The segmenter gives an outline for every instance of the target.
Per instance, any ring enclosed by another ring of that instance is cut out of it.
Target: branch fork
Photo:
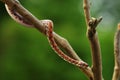
[[[97,18],[99,19],[95,18],[92,17],[89,21],[88,23],[88,27],[87,31],[88,29],[87,34],[89,38],[89,39],[93,37],[96,32],[96,28],[98,24],[102,21],[102,17]]]
[[[84,0],[83,3],[84,12],[86,21],[87,29],[87,33],[86,33],[89,40],[91,49],[92,61],[92,69],[91,67],[93,75],[92,79],[89,80],[102,80],[102,63],[101,56],[101,52],[98,36],[96,30],[96,28],[101,21],[102,19],[102,17],[97,18],[99,19],[95,18],[91,18],[90,9],[90,4],[89,0]]]

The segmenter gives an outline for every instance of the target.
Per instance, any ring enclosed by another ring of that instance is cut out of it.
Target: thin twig
[[[91,18],[90,11],[90,4],[88,0],[83,0],[83,6],[85,15],[86,23],[87,27],[88,25],[88,24]]]
[[[114,53],[115,63],[113,76],[112,80],[120,80],[120,24],[118,24],[118,28],[116,34],[115,33],[114,44]]]
[[[11,8],[12,9],[13,8],[14,9],[20,14],[32,23],[36,29],[38,29],[41,33],[45,34],[44,35],[46,35],[45,32],[46,34],[46,30],[45,27],[42,22],[38,21],[40,20],[38,19],[34,16],[27,10],[19,3],[14,0],[0,0],[1,1],[8,5],[10,9]],[[63,38],[54,32],[53,31],[53,35],[55,39],[55,40],[57,43],[57,45],[58,43],[60,47],[64,49],[67,53],[71,54],[73,58],[77,60],[82,61],[75,52],[70,45],[67,40]],[[90,67],[85,68],[87,69],[79,68],[90,78],[88,79],[92,80],[91,77],[92,79],[93,75]]]
[[[84,0],[83,3],[85,17],[87,26],[87,36],[90,42],[92,57],[92,65],[93,77],[94,75],[93,80],[102,80],[102,64],[101,55],[101,51],[99,42],[96,30],[96,28],[99,23],[102,19],[102,17],[98,18],[99,19],[93,18],[91,18],[90,11],[90,4],[88,0]]]

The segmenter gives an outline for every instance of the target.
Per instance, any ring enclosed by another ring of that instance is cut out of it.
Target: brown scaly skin
[[[81,68],[85,68],[88,67],[88,64],[82,61],[79,61],[72,58],[68,56],[61,50],[60,49],[56,43],[53,36],[53,23],[49,21],[50,22],[46,23],[46,33],[48,37],[48,39],[50,43],[51,46],[56,53],[62,58],[66,61],[72,64]]]

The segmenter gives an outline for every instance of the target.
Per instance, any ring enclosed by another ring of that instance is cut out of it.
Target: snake
[[[82,61],[76,60],[72,58],[67,55],[60,49],[55,41],[53,33],[53,22],[50,20],[39,20],[45,25],[47,37],[50,44],[52,48],[61,58],[70,63],[79,67],[84,68],[88,67],[88,64]],[[18,12],[13,8],[14,9],[9,8],[9,7],[6,3],[5,5],[6,9],[9,15],[10,15],[12,19],[21,24],[28,27],[34,27],[34,26],[29,20],[24,17]],[[19,0],[15,0],[17,1]]]

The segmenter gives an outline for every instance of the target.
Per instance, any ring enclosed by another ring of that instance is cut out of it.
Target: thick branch
[[[90,4],[88,0],[84,0],[83,3],[85,17],[87,26],[87,35],[90,42],[91,49],[92,55],[91,53],[92,57],[92,66],[93,76],[94,74],[93,80],[102,80],[102,64],[101,55],[101,51],[99,42],[96,30],[96,28],[99,23],[102,19],[102,17],[98,18],[99,19],[93,18],[91,18],[90,11]]]
[[[92,69],[94,76],[94,80],[102,80],[102,63],[101,60],[102,62],[101,57],[101,51],[99,42],[98,37],[96,31],[96,29],[95,29],[98,23],[98,20],[96,19],[92,19],[89,23],[89,27],[87,33],[90,43],[92,54]]]
[[[120,24],[118,24],[118,29],[115,35],[114,42],[114,53],[115,63],[113,76],[112,80],[119,80],[120,78]]]
[[[9,8],[14,8],[18,13],[19,11],[19,15],[20,14],[32,23],[36,29],[37,29],[42,33],[45,35],[47,34],[45,34],[46,32],[45,26],[41,23],[43,22],[41,22],[27,10],[18,2],[17,2],[14,0],[0,0],[9,6]],[[60,46],[68,53],[71,54],[74,59],[81,61],[81,60],[72,48],[66,39],[63,38],[54,32],[53,35],[56,41],[59,45]],[[91,71],[90,67],[85,68],[87,69],[82,69],[81,67],[81,69],[89,78],[93,77],[92,71]]]

